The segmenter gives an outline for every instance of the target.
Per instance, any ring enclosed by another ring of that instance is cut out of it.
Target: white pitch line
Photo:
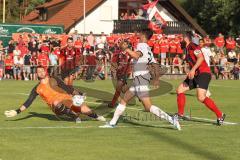
[[[95,128],[99,128],[99,126],[37,126],[39,127],[35,126],[30,126],[26,127],[0,127],[0,130],[12,130],[29,129],[84,129]],[[206,126],[212,126],[212,124],[183,124],[185,125],[181,125],[181,127],[189,127]],[[120,125],[115,128],[143,128],[146,126],[128,126]],[[160,125],[150,125],[148,126],[157,127],[173,127],[170,123],[169,125],[167,124],[164,124]],[[237,125],[235,124],[230,124],[233,125]],[[146,125],[148,125],[147,123]],[[228,123],[227,125],[229,125]]]
[[[82,129],[95,128],[99,128],[99,126],[38,126],[40,127],[34,126],[30,126],[26,127],[0,127],[0,130],[12,130],[29,129]],[[115,128],[143,128],[146,126],[128,126],[120,125]],[[213,124],[204,124],[196,125],[190,124],[188,125],[180,125],[183,127],[201,126],[209,126]],[[172,125],[168,124],[170,125],[165,124],[167,125],[162,124],[164,125],[151,125],[149,126],[156,127],[172,127]]]
[[[217,121],[215,120],[214,120],[206,118],[195,117],[191,117],[192,118],[198,120],[203,120],[213,122]],[[231,125],[236,125],[239,123],[231,122],[224,121],[224,124]],[[190,117],[189,117],[189,118],[190,118]]]

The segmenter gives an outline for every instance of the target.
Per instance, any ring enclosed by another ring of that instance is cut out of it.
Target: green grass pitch
[[[240,88],[240,81],[212,81],[210,88],[212,93],[212,97],[218,105],[227,115],[226,121],[239,123],[235,125],[226,125],[219,127],[215,126],[211,122],[203,120],[181,121],[182,127],[182,131],[174,130],[166,121],[154,120],[146,121],[148,113],[133,109],[143,109],[138,100],[136,105],[128,106],[132,109],[127,109],[126,115],[141,116],[140,120],[129,119],[121,120],[118,128],[110,129],[101,129],[97,127],[104,124],[93,120],[83,121],[80,125],[70,121],[64,121],[58,120],[40,98],[37,98],[30,108],[25,112],[14,118],[7,119],[3,114],[5,110],[16,109],[23,103],[31,89],[38,82],[10,81],[0,81],[0,160],[101,160],[173,160],[177,159],[186,160],[238,160],[240,156],[240,108],[239,104]],[[114,90],[111,81],[97,81],[93,83],[88,83],[81,81],[76,81],[74,85],[85,87],[85,93],[92,92],[87,99],[89,106],[94,109],[99,113],[103,113],[109,120],[112,114],[113,110],[108,109],[100,102],[110,100]],[[179,80],[167,81],[173,85],[173,90],[167,94],[152,98],[153,103],[169,113],[174,113],[177,111],[176,98],[174,91],[176,87],[180,82]],[[195,92],[191,91],[187,96],[187,100],[186,113],[189,114],[189,108],[191,108],[191,115],[195,117],[211,119],[215,120],[215,115],[196,100]],[[94,89],[99,90],[96,96],[92,96]]]

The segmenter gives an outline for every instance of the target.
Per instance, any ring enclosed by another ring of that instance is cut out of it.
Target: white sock
[[[159,108],[153,105],[152,105],[150,109],[150,112],[159,117],[162,119],[164,119],[171,123],[173,123],[172,117],[171,117],[166,113]]]
[[[118,105],[114,113],[114,115],[111,121],[110,120],[110,125],[116,125],[117,122],[120,116],[122,115],[126,108],[126,106],[121,104],[118,104]]]

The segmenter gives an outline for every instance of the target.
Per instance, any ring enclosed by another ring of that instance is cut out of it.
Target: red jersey
[[[53,54],[57,56],[59,59],[60,57],[61,53],[60,49],[55,49],[53,52]]]
[[[13,62],[14,63],[12,58],[6,58],[5,61],[5,69],[8,70],[12,69],[13,66]]]
[[[38,65],[45,66],[47,66],[49,63],[49,58],[47,54],[42,53],[38,55]]]
[[[74,48],[70,48],[66,47],[62,49],[61,52],[61,56],[63,61],[62,66],[61,66],[63,70],[70,70],[75,68],[76,67],[76,63],[75,58],[76,60],[76,54],[80,54],[75,52],[77,51],[75,50],[78,50]]]
[[[87,56],[86,57],[86,64],[89,65],[96,65],[97,64],[96,61],[96,56],[94,55],[89,55]]]
[[[177,51],[177,47],[175,43],[175,41],[174,43],[173,41],[169,43],[169,52],[172,53],[176,53]]]
[[[164,41],[160,43],[160,47],[161,53],[167,53],[169,48],[168,43],[169,42]]]
[[[180,41],[177,45],[177,53],[179,54],[183,54],[183,49],[181,47]]]
[[[214,41],[216,46],[219,47],[224,47],[225,43],[225,41],[223,37],[217,37]]]
[[[203,54],[200,47],[197,45],[193,43],[191,43],[187,46],[187,50],[186,59],[187,63],[189,63],[191,69],[194,65],[195,65],[197,61],[197,57],[198,55],[203,56]],[[196,71],[195,75],[202,73],[211,73],[210,68],[206,62],[205,59],[201,64]]]
[[[159,54],[160,52],[160,45],[157,41],[155,44],[154,42],[153,51],[154,54]]]
[[[128,74],[130,71],[130,64],[131,58],[127,53],[123,52],[119,52],[117,55],[116,59],[118,64],[117,75],[118,77],[121,76]]]
[[[32,65],[37,65],[37,61],[38,57],[37,55],[32,55],[30,61]]]
[[[41,46],[40,50],[43,52],[48,52],[46,53],[50,52],[50,50],[48,46],[42,45],[44,46]]]
[[[236,46],[236,41],[234,40],[227,39],[226,42],[226,48],[232,50],[234,50]]]

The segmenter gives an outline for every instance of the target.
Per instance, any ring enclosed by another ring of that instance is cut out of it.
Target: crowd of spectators
[[[87,35],[81,35],[76,32],[68,35],[45,35],[24,33],[16,34],[6,47],[3,47],[2,41],[0,41],[0,79],[31,80],[36,80],[36,66],[39,65],[46,66],[50,74],[58,74],[62,71],[59,66],[63,63],[62,56],[66,54],[63,49],[71,43],[71,46],[75,49],[72,55],[78,57],[75,61],[81,61],[81,63],[76,63],[82,66],[81,75],[88,79],[92,79],[97,77],[103,78],[109,70],[109,68],[113,55],[119,53],[119,43],[123,40],[127,40],[134,49],[138,43],[138,37],[137,33],[121,34],[114,34],[106,35],[103,33],[100,35],[94,35],[92,32]],[[209,65],[211,65],[212,71],[215,74],[216,78],[227,79],[239,79],[240,42],[240,37],[234,38],[230,36],[226,38],[221,34],[212,39],[208,36],[203,38],[196,34],[193,38],[193,42],[201,46],[203,52],[209,55]],[[185,63],[185,51],[182,47],[183,36],[181,34],[173,35],[155,34],[148,43],[152,50],[157,61],[168,68],[168,74],[185,74],[188,69],[188,64]]]

